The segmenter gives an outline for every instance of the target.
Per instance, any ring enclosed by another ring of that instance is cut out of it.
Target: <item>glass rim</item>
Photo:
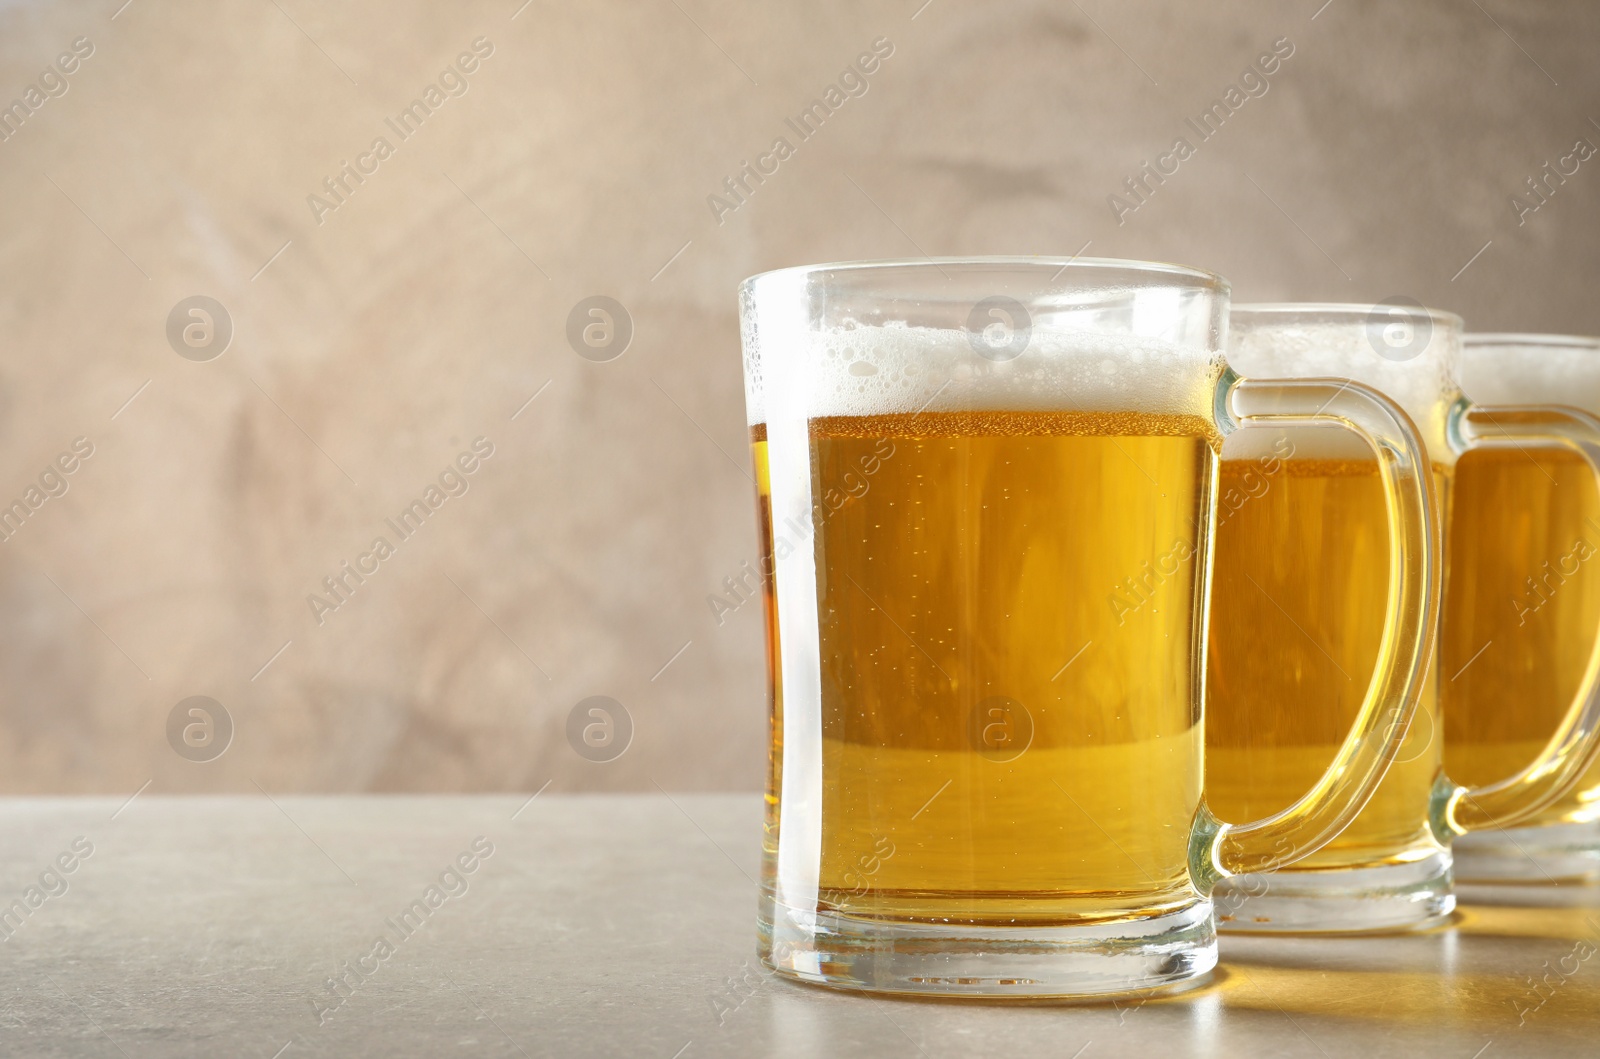
[[[1255,314],[1263,316],[1303,314],[1307,315],[1320,314],[1349,317],[1364,324],[1380,306],[1414,318],[1428,317],[1432,321],[1461,329],[1465,326],[1463,318],[1455,313],[1430,307],[1399,304],[1385,306],[1381,303],[1292,302],[1262,302],[1258,303],[1235,303],[1230,308],[1230,320],[1234,314]]]
[[[866,273],[914,268],[940,273],[940,266],[985,266],[1066,270],[1070,268],[1090,268],[1107,271],[1113,270],[1186,280],[1192,285],[1226,294],[1231,293],[1231,285],[1225,277],[1207,270],[1177,263],[1128,259],[1069,256],[976,255],[886,259],[849,260],[787,267],[760,272],[746,278],[738,285],[741,291],[749,290],[759,281],[779,276],[796,276],[829,272]]]
[[[1478,347],[1518,347],[1582,348],[1600,351],[1600,337],[1553,333],[1474,332],[1464,335],[1464,345]]]

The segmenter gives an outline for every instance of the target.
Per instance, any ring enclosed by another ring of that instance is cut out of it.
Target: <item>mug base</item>
[[[841,988],[882,993],[956,997],[1090,998],[1171,990],[1209,973],[1218,961],[1211,902],[1202,899],[1178,911],[1146,918],[1064,927],[978,927],[876,920],[827,912],[804,912],[768,902],[763,901],[759,947],[763,964],[780,975],[797,980]]]
[[[1423,929],[1443,922],[1455,908],[1451,853],[1440,850],[1421,860],[1372,868],[1287,871],[1236,876],[1219,882],[1212,896],[1217,911],[1218,929],[1228,933],[1356,933],[1401,931]]]
[[[1476,833],[1458,838],[1454,845],[1456,878],[1464,882],[1499,884],[1547,884],[1572,881],[1600,882],[1600,823],[1592,822],[1503,829]]]

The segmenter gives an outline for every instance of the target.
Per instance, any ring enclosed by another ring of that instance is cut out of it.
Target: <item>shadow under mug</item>
[[[1225,515],[1218,524],[1208,667],[1207,796],[1222,815],[1257,815],[1281,810],[1328,764],[1366,698],[1365,676],[1381,653],[1380,632],[1387,594],[1386,500],[1373,458],[1340,432],[1292,427],[1271,436],[1271,464],[1239,434],[1224,446],[1221,479]],[[1600,747],[1600,698],[1594,695],[1594,668],[1533,724],[1537,737],[1521,759],[1473,771],[1471,788],[1454,782],[1443,770],[1445,734],[1454,722],[1439,706],[1466,676],[1493,671],[1509,658],[1480,643],[1473,656],[1455,650],[1447,667],[1433,657],[1416,719],[1398,757],[1361,811],[1336,840],[1280,871],[1225,880],[1214,895],[1221,929],[1254,932],[1354,932],[1415,928],[1438,922],[1454,908],[1451,843],[1471,831],[1494,835],[1537,814],[1573,787]],[[1590,478],[1600,455],[1600,424],[1575,409],[1479,406],[1462,398],[1456,382],[1462,339],[1460,318],[1417,306],[1280,304],[1232,307],[1228,362],[1245,374],[1348,377],[1381,391],[1408,411],[1427,446],[1440,520],[1449,533],[1458,453],[1525,461],[1531,446],[1557,447]],[[1465,577],[1460,554],[1446,548],[1451,566],[1447,602]],[[1256,485],[1236,506],[1228,502],[1253,476]]]
[[[747,402],[757,480],[768,642],[771,731],[758,931],[761,959],[778,973],[812,982],[899,993],[1044,996],[1109,994],[1170,986],[1206,973],[1217,961],[1210,891],[1227,875],[1278,869],[1331,840],[1364,804],[1404,737],[1432,651],[1438,595],[1438,540],[1423,442],[1400,407],[1367,387],[1338,380],[1261,381],[1236,377],[1220,353],[1229,299],[1225,280],[1199,270],[1137,262],[997,258],[823,265],[756,275],[740,288]],[[1223,823],[1205,806],[1203,676],[1218,449],[1238,429],[1313,423],[1340,426],[1378,455],[1393,561],[1373,684],[1327,768],[1308,778],[1294,805],[1263,819]]]

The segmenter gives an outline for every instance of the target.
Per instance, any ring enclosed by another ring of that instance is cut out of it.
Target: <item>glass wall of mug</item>
[[[996,995],[1098,994],[1172,985],[1206,972],[1216,960],[1209,890],[1222,873],[1281,865],[1335,835],[1369,793],[1404,733],[1437,597],[1435,542],[1428,535],[1424,445],[1395,406],[1357,385],[1240,381],[1223,363],[1227,284],[1212,274],[1175,266],[1093,260],[979,259],[819,266],[757,275],[741,287],[748,411],[757,478],[769,649],[771,732],[759,931],[762,959],[780,973],[812,981],[886,991]],[[1204,647],[1218,453],[1224,432],[1273,416],[1340,420],[1382,446],[1396,511],[1396,578],[1373,706],[1356,718],[1333,770],[1308,780],[1304,799],[1275,820],[1222,825],[1202,802]]]
[[[1600,513],[1600,497],[1591,468],[1580,454],[1562,445],[1466,452],[1458,465],[1456,496],[1449,540],[1450,576],[1443,618],[1441,656],[1445,670],[1458,674],[1444,686],[1446,764],[1452,775],[1470,783],[1482,783],[1525,765],[1535,757],[1552,727],[1576,696],[1594,687],[1600,617]],[[1462,881],[1533,883],[1600,878],[1600,763],[1590,767],[1573,790],[1518,827],[1466,836],[1456,842],[1456,875]],[[1467,334],[1460,372],[1461,389],[1476,402],[1512,406],[1565,405],[1600,416],[1600,338],[1558,335]]]
[[[1246,432],[1229,439],[1223,450],[1208,673],[1207,792],[1213,806],[1222,815],[1255,816],[1280,810],[1332,758],[1348,720],[1366,696],[1366,675],[1381,650],[1378,632],[1387,592],[1386,507],[1373,460],[1344,434],[1317,427],[1294,427],[1274,433]],[[1223,930],[1356,932],[1417,927],[1439,921],[1454,908],[1451,843],[1466,831],[1503,826],[1528,817],[1578,778],[1583,757],[1593,751],[1595,711],[1567,702],[1546,718],[1526,761],[1473,775],[1470,789],[1444,773],[1441,693],[1473,659],[1451,657],[1452,666],[1432,661],[1415,721],[1390,771],[1354,822],[1334,841],[1280,872],[1225,880],[1215,896]],[[1398,300],[1395,304],[1234,306],[1231,317],[1230,364],[1248,374],[1345,377],[1369,384],[1404,407],[1427,442],[1440,532],[1449,523],[1458,450],[1472,443],[1498,453],[1542,436],[1545,444],[1586,427],[1556,413],[1541,425],[1519,421],[1496,424],[1491,413],[1462,401],[1454,378],[1461,353],[1461,319]]]

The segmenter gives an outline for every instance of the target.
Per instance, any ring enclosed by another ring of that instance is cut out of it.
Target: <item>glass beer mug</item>
[[[1172,985],[1205,973],[1217,962],[1211,889],[1231,873],[1271,871],[1315,850],[1339,832],[1368,798],[1403,738],[1434,646],[1439,550],[1424,444],[1398,406],[1364,386],[1332,380],[1261,381],[1234,376],[1221,354],[1230,292],[1221,277],[1178,266],[1113,261],[983,258],[826,265],[763,273],[740,288],[747,403],[758,486],[770,678],[770,745],[759,921],[760,957],[778,973],[814,982],[899,993],[1050,996],[1104,994]],[[1389,587],[1371,686],[1338,748],[1289,807],[1260,819],[1216,818],[1204,801],[1204,659],[1219,446],[1232,431],[1291,423],[1333,423],[1375,453],[1388,510],[1384,576]]]
[[[1534,760],[1570,703],[1596,696],[1600,657],[1600,552],[1600,494],[1592,467],[1595,457],[1574,438],[1464,453],[1459,463],[1449,538],[1450,572],[1441,629],[1441,660],[1446,670],[1461,674],[1441,688],[1445,715],[1445,763],[1452,774],[1467,782],[1487,782]],[[1549,405],[1563,406],[1560,416],[1600,416],[1600,340],[1591,336],[1467,334],[1458,379],[1469,400],[1510,407],[1495,416],[1500,422],[1549,423]],[[1594,764],[1568,793],[1513,828],[1464,836],[1455,843],[1455,874],[1462,881],[1535,883],[1600,877],[1600,764]]]
[[[1385,492],[1375,463],[1346,433],[1312,426],[1229,437],[1223,450],[1208,671],[1207,795],[1214,810],[1230,818],[1280,812],[1332,760],[1366,696],[1365,676],[1381,653],[1388,585]],[[1456,722],[1440,707],[1461,685],[1508,663],[1510,651],[1486,633],[1432,661],[1420,705],[1407,740],[1368,803],[1338,838],[1279,872],[1224,880],[1214,898],[1225,930],[1349,932],[1414,928],[1437,922],[1454,908],[1451,845],[1460,836],[1530,819],[1575,783],[1594,753],[1600,704],[1571,696],[1518,723],[1531,742],[1520,760],[1502,753],[1490,766],[1447,776],[1442,767],[1447,732]],[[1456,462],[1460,452],[1531,467],[1530,446],[1557,446],[1588,475],[1598,436],[1585,416],[1556,409],[1518,409],[1476,405],[1462,399],[1456,378],[1463,339],[1460,318],[1414,305],[1280,305],[1234,306],[1230,315],[1229,364],[1249,376],[1344,376],[1369,385],[1406,409],[1426,444],[1443,533],[1450,539]],[[1465,557],[1449,548],[1448,600],[1458,596]],[[1505,674],[1532,690],[1528,673]],[[1522,696],[1496,708],[1519,710]],[[1593,640],[1594,618],[1582,634]]]

